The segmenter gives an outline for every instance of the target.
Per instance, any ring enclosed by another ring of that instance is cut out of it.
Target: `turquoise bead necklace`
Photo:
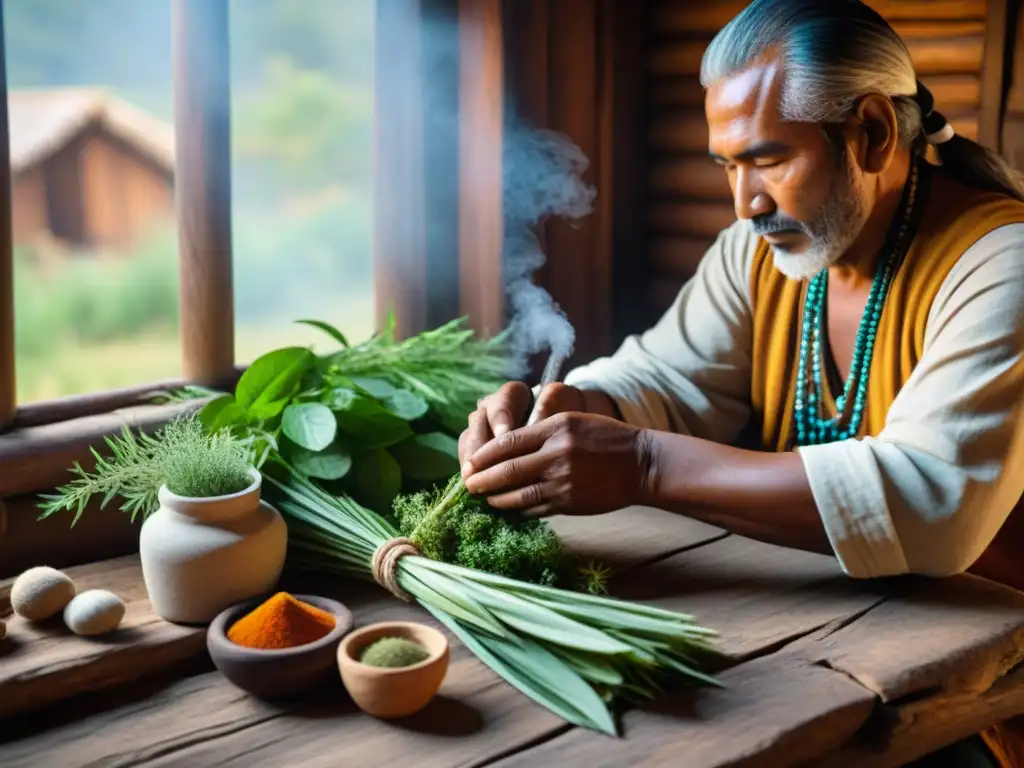
[[[836,398],[836,417],[825,416],[823,397],[827,385],[822,362],[823,330],[826,321],[824,309],[828,283],[828,269],[822,270],[809,281],[805,296],[800,340],[794,411],[797,446],[820,444],[852,438],[858,433],[865,409],[871,361],[878,327],[888,291],[909,246],[908,235],[918,189],[918,165],[912,162],[900,225],[891,247],[879,262],[856,337],[851,367],[841,395]]]

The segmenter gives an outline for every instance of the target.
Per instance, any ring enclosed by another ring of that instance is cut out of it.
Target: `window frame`
[[[124,427],[155,430],[183,409],[183,405],[154,405],[146,402],[156,392],[192,384],[231,390],[243,369],[235,361],[232,265],[229,28],[228,0],[172,0],[172,65],[174,98],[176,215],[179,238],[181,377],[20,405],[16,404],[10,148],[2,5],[0,9],[0,177],[7,178],[0,207],[0,576],[43,560],[59,566],[135,551],[138,525],[115,509],[92,510],[78,526],[47,525],[45,536],[35,524],[36,495],[69,480],[68,469],[77,462],[89,470],[95,463],[91,452]],[[486,20],[484,40],[459,34],[460,58],[446,73],[459,89],[460,137],[477,136],[451,148],[451,158],[468,149],[476,158],[501,157],[501,0],[378,0],[375,71],[374,275],[378,325],[396,305],[399,336],[412,335],[460,314],[469,314],[476,330],[494,333],[501,327],[501,234],[466,222],[501,221],[500,161],[488,178],[499,183],[491,194],[465,195],[459,191],[465,172],[452,181],[452,168],[435,163],[428,178],[424,171],[424,104],[415,98],[426,76],[424,20],[436,17],[458,23],[466,13]],[[436,219],[427,193],[432,180],[440,185],[447,176],[460,211],[447,224],[448,240],[428,237],[427,221]],[[472,298],[459,298],[444,281],[466,286],[469,272]],[[484,76],[465,77],[466,62],[485,62]],[[488,127],[481,138],[475,124],[482,119]],[[400,146],[402,151],[384,152],[385,146]],[[459,258],[465,248],[476,256]]]

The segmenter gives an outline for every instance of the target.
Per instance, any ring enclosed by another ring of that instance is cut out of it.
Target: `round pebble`
[[[72,579],[62,572],[47,566],[38,566],[27,570],[17,577],[11,588],[10,598],[13,612],[29,621],[42,621],[60,613],[76,595],[76,588]]]
[[[83,592],[74,597],[64,609],[64,621],[68,628],[77,635],[88,636],[101,635],[112,631],[119,625],[125,614],[126,608],[125,603],[116,595],[106,590],[95,589]]]

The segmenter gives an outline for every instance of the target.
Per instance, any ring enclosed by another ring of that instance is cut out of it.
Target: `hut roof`
[[[17,173],[42,161],[65,145],[90,124],[97,122],[105,129],[169,170],[174,170],[174,126],[99,88],[72,88],[56,90],[13,90],[8,93],[11,163],[12,172]]]

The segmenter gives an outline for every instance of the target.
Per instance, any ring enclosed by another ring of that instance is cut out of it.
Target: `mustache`
[[[781,214],[774,213],[772,214],[764,214],[752,217],[749,221],[750,226],[755,234],[759,236],[773,234],[785,231],[797,231],[803,233],[807,233],[807,229],[801,222]]]

